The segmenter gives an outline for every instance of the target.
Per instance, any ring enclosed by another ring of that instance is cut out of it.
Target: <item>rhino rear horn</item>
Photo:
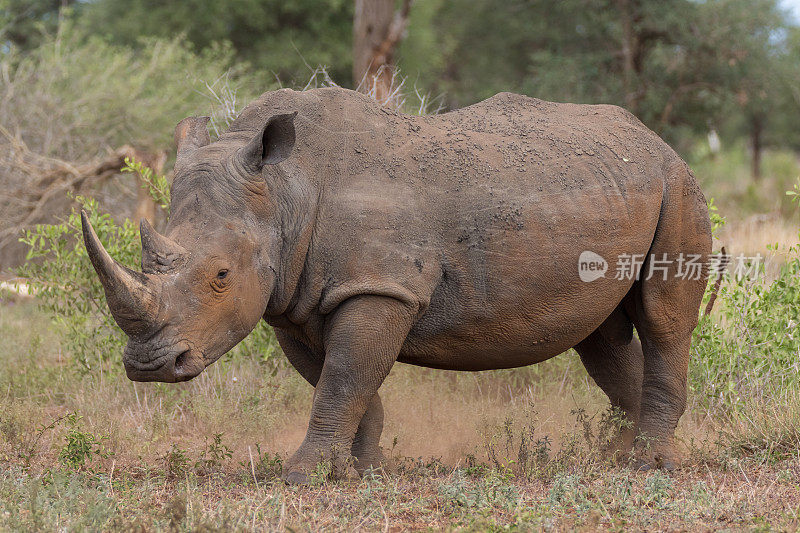
[[[295,143],[295,131],[294,120],[297,114],[296,110],[292,113],[276,115],[270,118],[249,143],[236,152],[240,162],[247,169],[257,173],[266,165],[273,165],[284,161],[291,153]]]
[[[179,122],[175,129],[174,135],[178,157],[183,157],[210,143],[210,137],[207,126],[210,117],[202,116],[200,117],[188,117]]]
[[[109,308],[116,322],[127,335],[133,336],[143,333],[148,327],[156,313],[158,303],[157,294],[158,280],[153,276],[133,271],[114,260],[105,249],[100,241],[85,212],[81,211],[82,232],[87,252],[103,286]]]
[[[142,245],[142,270],[145,272],[163,272],[168,270],[177,265],[187,254],[186,249],[182,247],[167,237],[160,234],[154,229],[147,219],[143,218],[140,222],[140,233]]]

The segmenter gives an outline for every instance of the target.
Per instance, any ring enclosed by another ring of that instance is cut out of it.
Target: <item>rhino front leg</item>
[[[390,370],[411,327],[417,309],[391,298],[366,295],[351,298],[339,306],[326,323],[324,341],[326,354],[316,387],[308,430],[305,438],[299,449],[287,462],[284,468],[284,479],[290,483],[306,483],[309,475],[321,461],[331,461],[336,477],[348,477],[356,475],[351,454],[353,450],[375,453],[371,445],[380,435],[382,427],[382,408],[377,397],[377,391]],[[369,407],[371,411],[364,425],[363,441],[353,442]]]
[[[355,459],[354,469],[361,475],[369,469],[383,468],[387,472],[393,470],[393,465],[386,459],[380,446],[380,438],[383,430],[384,420],[384,411],[379,394],[375,394],[362,418],[355,436],[352,448],[352,454]]]
[[[380,447],[380,438],[383,430],[384,412],[380,397],[377,393],[371,400],[367,409],[361,420],[356,433],[351,451],[352,455],[355,459],[354,467],[359,474],[363,474],[368,468],[389,468],[389,464]],[[317,352],[308,347],[306,343],[276,328],[276,336],[288,360],[293,366],[312,386],[316,387],[322,371],[324,359],[324,354],[321,350]]]

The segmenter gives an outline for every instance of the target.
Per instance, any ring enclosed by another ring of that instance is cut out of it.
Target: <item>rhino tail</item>
[[[717,275],[712,292],[707,303],[703,316],[708,316],[713,309],[714,304],[717,298],[723,277],[722,274],[729,263],[730,257],[727,253],[724,245],[721,249],[721,256],[719,266],[717,269]]]

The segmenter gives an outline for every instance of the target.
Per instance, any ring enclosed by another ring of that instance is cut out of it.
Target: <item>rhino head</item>
[[[280,174],[277,165],[290,155],[295,141],[294,118],[296,113],[271,117],[250,140],[233,134],[233,140],[211,143],[206,125],[208,117],[189,117],[178,124],[175,133],[178,150],[171,199],[171,216],[164,235],[158,234],[146,220],[141,221],[142,272],[130,270],[113,259],[102,246],[86,215],[82,212],[82,229],[87,252],[103,286],[112,316],[129,338],[122,358],[130,380],[174,382],[192,379],[248,335],[255,327],[266,310],[275,285],[281,244],[280,223],[272,224],[279,210],[270,194],[269,180]]]

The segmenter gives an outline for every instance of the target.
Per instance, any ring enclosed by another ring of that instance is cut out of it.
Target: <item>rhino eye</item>
[[[227,276],[229,271],[227,269],[223,269],[219,271],[217,275],[217,279],[222,280],[224,280]]]

